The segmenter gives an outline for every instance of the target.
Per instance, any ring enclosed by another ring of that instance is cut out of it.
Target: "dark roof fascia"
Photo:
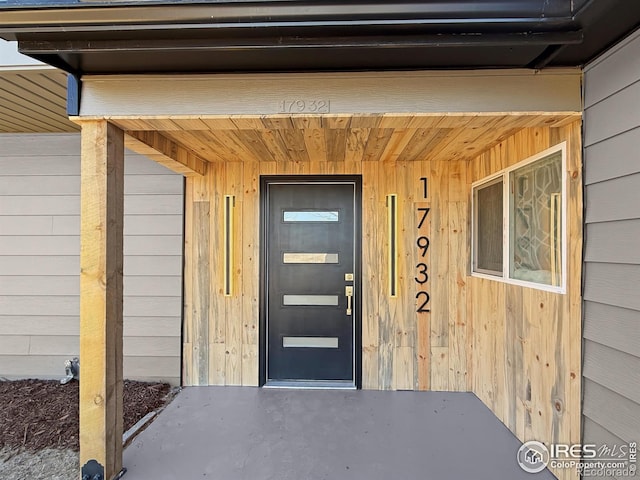
[[[588,0],[584,8],[575,15],[582,25],[588,26],[588,31],[585,31],[585,38],[582,44],[561,49],[558,55],[553,59],[553,63],[566,65],[573,64],[583,66],[640,28],[640,1],[624,1],[612,6],[611,0],[600,1],[596,0]],[[580,53],[589,52],[588,57]]]
[[[584,0],[580,5],[576,5],[573,15],[573,19],[576,24],[594,26],[606,15],[611,13],[611,5],[607,2],[595,0]],[[555,43],[548,46],[542,54],[531,62],[528,66],[535,69],[541,69],[545,67],[563,52],[569,44],[567,43],[561,44]],[[601,48],[605,49],[608,45],[604,44]],[[624,35],[627,32],[617,32]]]
[[[283,1],[221,1],[213,3],[187,2],[167,2],[152,4],[90,3],[66,3],[64,7],[41,4],[36,7],[31,5],[18,8],[0,7],[0,37],[10,40],[20,40],[24,35],[107,31],[122,34],[128,31],[155,30],[206,30],[232,28],[236,29],[277,28],[357,27],[384,28],[431,27],[440,30],[454,29],[459,32],[493,31],[506,29],[512,31],[575,30],[571,11],[567,10],[569,3],[563,0],[501,0],[397,2],[351,1],[344,2],[287,0]]]
[[[385,0],[315,0],[261,0],[175,1],[25,0],[0,0],[0,38],[18,41],[20,52],[79,76],[86,74],[147,73],[210,73],[223,72],[409,69],[528,68],[537,69],[554,66],[581,66],[640,24],[640,0],[403,0],[396,2]]]

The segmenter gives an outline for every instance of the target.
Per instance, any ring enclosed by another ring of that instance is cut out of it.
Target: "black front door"
[[[313,182],[272,180],[266,183],[266,243],[265,305],[266,313],[266,384],[320,384],[356,386],[355,349],[356,318],[359,313],[355,302],[356,282],[357,185],[355,181],[323,180]]]

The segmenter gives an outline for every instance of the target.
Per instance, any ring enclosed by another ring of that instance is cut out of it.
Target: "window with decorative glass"
[[[472,184],[473,217],[472,274],[519,284],[560,292],[565,292],[566,224],[566,183],[565,170],[566,146],[564,143]]]

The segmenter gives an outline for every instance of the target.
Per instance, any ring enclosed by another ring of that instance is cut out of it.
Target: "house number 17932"
[[[418,262],[415,267],[416,273],[414,279],[417,285],[416,302],[416,309],[417,313],[426,313],[430,312],[429,302],[431,297],[427,291],[427,282],[429,278],[427,261],[428,261],[427,253],[430,245],[430,240],[422,231],[428,225],[426,222],[430,209],[429,207],[418,207],[416,211],[418,220],[417,227],[417,236],[415,244],[418,252]],[[428,197],[428,181],[426,177],[421,177],[420,180],[422,188],[422,196],[425,201]]]
[[[286,99],[279,102],[279,113],[330,113],[330,103],[329,99],[302,99],[299,98],[295,99]]]

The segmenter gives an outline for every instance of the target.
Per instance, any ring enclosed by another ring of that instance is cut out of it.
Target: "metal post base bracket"
[[[87,462],[81,469],[81,480],[106,480],[104,474],[104,467],[97,461],[92,459]],[[127,471],[124,467],[118,474],[114,476],[112,480],[118,480],[122,478]]]
[[[95,460],[91,459],[81,468],[81,480],[105,480],[104,475],[104,467],[99,463]]]

